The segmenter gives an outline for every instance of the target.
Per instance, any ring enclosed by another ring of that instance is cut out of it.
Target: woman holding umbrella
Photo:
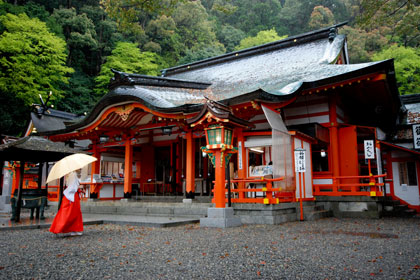
[[[79,196],[81,191],[79,187],[80,182],[76,172],[74,171],[67,175],[65,179],[67,187],[63,193],[64,195],[60,208],[55,217],[49,231],[56,234],[63,234],[68,233],[71,235],[82,235],[83,229],[83,223],[82,214],[80,206],[80,198]]]
[[[79,196],[81,191],[79,188],[80,182],[76,172],[75,171],[92,162],[97,160],[96,158],[85,154],[74,154],[64,158],[56,163],[52,168],[47,179],[47,183],[62,177],[65,176],[66,185],[67,187],[63,193],[64,195],[61,203],[60,208],[55,217],[49,231],[55,234],[59,234],[82,235],[83,229],[83,222]]]

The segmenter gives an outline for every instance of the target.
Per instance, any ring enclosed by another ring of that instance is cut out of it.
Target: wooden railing
[[[384,183],[379,181],[380,178],[384,178],[388,175],[384,174],[382,175],[351,176],[327,177],[316,177],[314,176],[313,180],[318,180],[322,179],[327,180],[332,180],[332,184],[313,184],[313,191],[315,196],[384,196]],[[347,183],[342,181],[356,181]]]
[[[243,183],[245,185],[253,184],[260,185],[265,185],[264,187],[240,188],[235,188],[231,189],[231,193],[238,194],[230,200],[234,203],[249,203],[272,204],[277,204],[281,202],[292,202],[296,201],[295,196],[295,192],[288,192],[282,191],[282,188],[273,188],[273,182],[277,182],[282,181],[284,177],[273,179],[267,179],[263,177],[256,177],[252,178],[240,179],[235,179],[229,180],[236,185],[239,183]],[[242,193],[245,194],[253,194],[248,197],[246,195],[238,195]],[[257,197],[257,193],[262,193],[261,197]]]
[[[59,191],[60,187],[58,186],[48,186],[47,200],[48,199],[50,201],[58,201],[59,199]]]

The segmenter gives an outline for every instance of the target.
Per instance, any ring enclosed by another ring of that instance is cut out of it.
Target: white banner
[[[364,147],[365,159],[374,159],[375,157],[375,152],[374,141],[372,140],[364,140]]]
[[[302,172],[306,172],[305,155],[305,150],[303,149],[295,149],[294,153],[295,157],[295,172],[299,173]]]

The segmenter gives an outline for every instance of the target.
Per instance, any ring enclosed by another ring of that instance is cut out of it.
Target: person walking
[[[63,192],[64,196],[59,210],[56,215],[50,228],[49,231],[55,234],[62,235],[69,235],[74,236],[83,234],[83,222],[81,209],[80,204],[80,196],[81,190],[79,189],[80,181],[75,171],[74,171],[65,176],[67,188]]]

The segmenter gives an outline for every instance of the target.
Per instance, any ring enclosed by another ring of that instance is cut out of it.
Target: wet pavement
[[[279,225],[243,225],[239,227],[222,229],[201,227],[197,224],[183,225],[169,228],[114,224],[102,224],[86,225],[82,236],[58,237],[44,229],[2,231],[0,235],[0,279],[159,279],[359,279],[420,279],[420,218],[346,219],[327,218],[315,221],[290,222]]]
[[[197,223],[200,219],[193,218],[171,217],[141,216],[121,215],[99,214],[83,214],[83,219],[84,225],[101,224],[107,223],[112,224],[127,224],[139,226],[156,227],[166,227],[177,226],[185,224]],[[0,213],[0,231],[20,229],[36,229],[49,228],[53,220],[56,213],[53,211],[45,211],[44,215],[46,219],[35,219],[31,220],[30,217],[29,210],[23,209],[19,222],[10,221],[11,213]]]

